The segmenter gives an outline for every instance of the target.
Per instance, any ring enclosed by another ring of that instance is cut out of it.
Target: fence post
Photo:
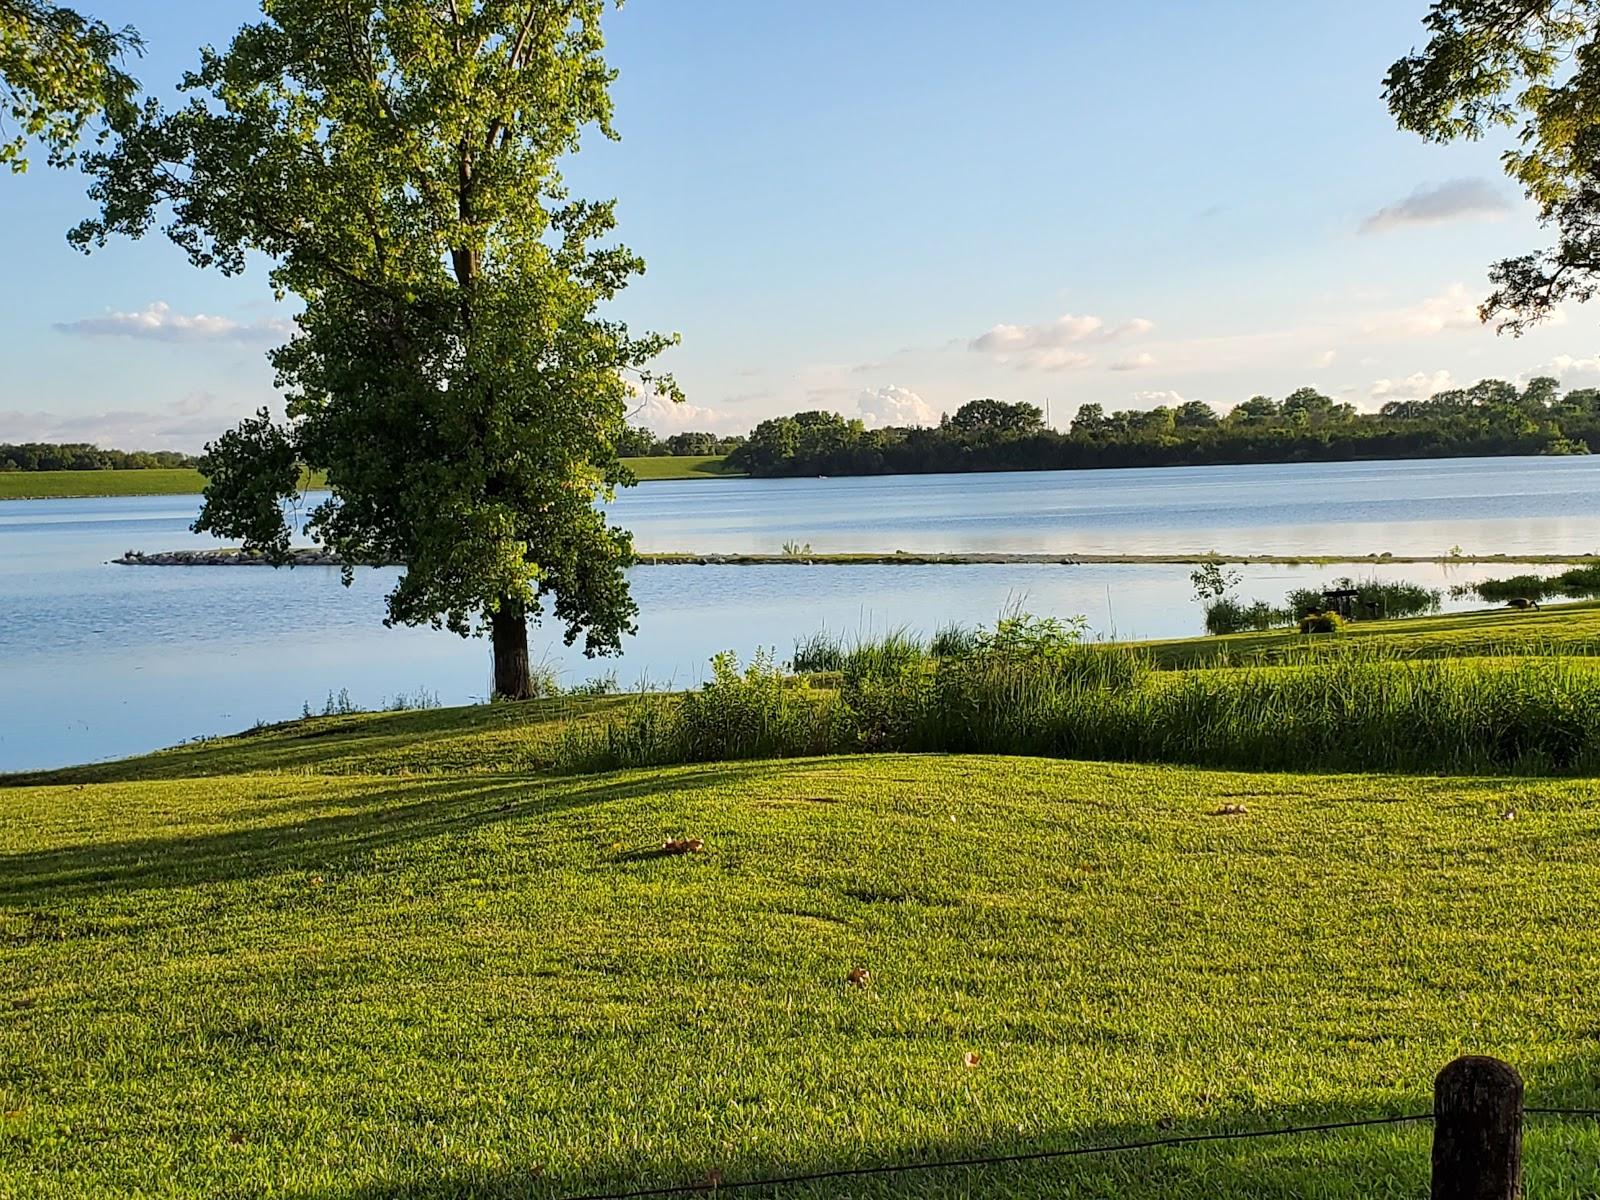
[[[1517,1071],[1506,1063],[1490,1057],[1467,1056],[1450,1063],[1438,1074],[1435,1085],[1435,1123],[1432,1159],[1432,1200],[1519,1200],[1522,1195],[1522,1146],[1523,1082]]]

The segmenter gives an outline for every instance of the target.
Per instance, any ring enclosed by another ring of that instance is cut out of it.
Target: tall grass
[[[1205,605],[1205,624],[1207,632],[1214,635],[1221,635],[1248,632],[1263,632],[1293,624],[1295,619],[1293,610],[1258,600],[1248,605],[1230,597],[1223,597]]]
[[[1370,643],[1301,646],[1273,665],[1163,672],[1130,647],[1068,644],[1050,649],[997,649],[992,632],[971,653],[939,659],[894,651],[845,658],[838,689],[808,688],[785,676],[763,657],[742,670],[730,656],[719,656],[711,684],[681,697],[643,696],[608,722],[574,732],[556,759],[563,768],[588,770],[682,762],[871,751],[994,753],[1268,769],[1547,773],[1600,772],[1600,670],[1580,658],[1527,658],[1527,643],[1508,644],[1505,656],[1470,659],[1405,659],[1403,649]]]
[[[1525,574],[1502,579],[1485,580],[1469,587],[1481,598],[1490,601],[1504,601],[1521,598],[1540,600],[1552,597],[1580,598],[1600,595],[1600,563],[1575,567],[1553,576]]]
[[[1325,608],[1324,593],[1330,591],[1353,591],[1357,593],[1354,606],[1354,616],[1356,620],[1398,618],[1439,612],[1442,601],[1441,591],[1405,581],[1381,580],[1374,578],[1358,581],[1349,577],[1342,577],[1325,586],[1292,590],[1287,596],[1287,605],[1296,620]]]

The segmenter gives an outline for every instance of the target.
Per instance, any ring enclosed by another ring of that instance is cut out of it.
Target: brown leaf
[[[857,966],[851,970],[847,978],[849,983],[859,988],[865,988],[869,986],[871,979],[871,972],[863,966]]]
[[[963,1063],[968,1068],[976,1068],[980,1062],[980,1057],[977,1053],[969,1052],[963,1057]]]

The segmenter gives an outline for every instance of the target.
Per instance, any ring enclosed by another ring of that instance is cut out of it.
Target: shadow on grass
[[[380,1180],[293,1193],[298,1200],[433,1200],[612,1196],[653,1188],[682,1189],[683,1193],[795,1200],[854,1198],[968,1200],[972,1197],[1241,1198],[1280,1200],[1426,1196],[1429,1188],[1432,1123],[1425,1121],[1100,1153],[1037,1162],[938,1167],[792,1183],[756,1182],[898,1164],[926,1164],[1089,1147],[1105,1147],[1177,1137],[1230,1134],[1429,1113],[1432,1079],[1422,1079],[1404,1101],[1251,1109],[1221,1107],[1208,1119],[1150,1124],[1088,1122],[1024,1141],[1004,1128],[966,1139],[884,1145],[875,1153],[819,1147],[815,1153],[775,1158],[739,1155],[723,1160],[655,1161],[647,1154],[613,1156],[580,1173],[562,1172],[530,1145],[525,1162],[499,1169],[398,1172]],[[1529,1116],[1524,1154],[1530,1196],[1591,1197],[1600,1193],[1600,1133],[1592,1121]],[[1594,1107],[1600,1100],[1596,1077],[1600,1059],[1584,1057],[1535,1073],[1529,1080],[1528,1104],[1556,1107]]]
[[[567,698],[444,709],[312,718],[273,725],[228,737],[209,739],[130,759],[45,771],[0,776],[0,788],[134,782],[203,778],[254,773],[384,773],[385,763],[417,772],[474,771],[481,773],[500,768],[529,770],[546,766],[536,746],[515,741],[520,735],[535,740],[543,730],[552,734],[557,723],[598,717],[627,698]],[[473,739],[498,737],[507,739],[484,747]]]
[[[269,823],[188,836],[85,843],[0,856],[0,906],[31,907],[108,891],[182,887],[258,877],[282,870],[307,869],[362,862],[378,851],[445,835],[458,835],[498,824],[646,796],[669,798],[673,793],[745,781],[783,768],[770,763],[667,770],[652,773],[565,779],[481,777],[373,781],[333,797],[309,797],[262,810],[276,819]],[[309,808],[343,810],[304,818],[295,810]]]

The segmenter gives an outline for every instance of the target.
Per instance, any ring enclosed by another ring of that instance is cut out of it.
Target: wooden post
[[[1452,1062],[1439,1073],[1435,1086],[1435,1125],[1432,1159],[1432,1200],[1519,1200],[1522,1195],[1522,1156],[1523,1080],[1514,1068],[1496,1059],[1469,1055]]]

